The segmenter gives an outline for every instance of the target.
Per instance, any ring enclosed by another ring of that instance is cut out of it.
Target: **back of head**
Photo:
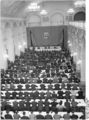
[[[23,112],[23,115],[25,115],[25,112]]]

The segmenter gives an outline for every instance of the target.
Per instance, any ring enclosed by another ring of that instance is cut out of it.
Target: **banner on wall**
[[[48,39],[49,37],[49,32],[44,32],[44,39]]]

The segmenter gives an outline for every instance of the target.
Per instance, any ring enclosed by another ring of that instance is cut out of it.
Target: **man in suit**
[[[19,109],[20,111],[24,110],[25,106],[25,102],[26,101],[23,100],[19,101]]]
[[[5,119],[9,119],[7,120],[12,119],[13,119],[11,114],[9,114],[9,111],[6,111]]]
[[[48,86],[48,90],[53,90],[53,85],[50,83]]]
[[[42,99],[46,98],[45,97],[45,92],[43,92],[43,89],[39,94],[39,98]]]
[[[44,119],[44,117],[41,113],[41,111],[37,116],[36,114],[36,119],[39,120]]]
[[[5,93],[6,99],[10,99],[10,97],[11,93],[8,91]]]
[[[31,90],[36,90],[36,86],[37,87],[35,84],[31,84]]]
[[[51,99],[52,97],[52,93],[48,90],[46,93],[46,99]]]
[[[53,116],[54,120],[59,120],[63,117],[62,116],[58,114],[58,110],[56,110],[54,115]]]
[[[52,117],[49,113],[48,111],[46,115],[45,114],[45,119],[50,120],[54,119]]]
[[[43,104],[44,104],[42,100],[41,99],[38,103],[38,111],[41,111],[39,112],[43,111]]]
[[[18,111],[15,111],[13,117],[15,120],[19,120],[20,118],[20,114],[19,116]]]
[[[13,102],[13,110],[16,111],[18,110],[19,104],[16,100],[14,101]]]
[[[49,99],[45,99],[44,105],[46,106],[44,108],[46,112],[49,112],[50,110],[50,105],[51,105],[49,101],[47,100]]]
[[[31,109],[32,111],[36,111],[37,109],[37,103],[34,99],[33,102],[31,104]]]
[[[45,90],[46,89],[44,84],[41,83],[40,88],[40,90]]]
[[[25,85],[26,90],[30,90],[30,86],[28,81]]]
[[[22,86],[21,82],[18,86],[18,90],[21,91],[23,86]]]
[[[61,88],[60,87],[60,83],[59,85],[58,83],[54,85],[54,90],[60,90]]]
[[[75,114],[74,111],[72,111],[72,115],[70,117],[71,119],[76,120],[78,119],[78,115]]]
[[[14,90],[12,93],[12,99],[16,99],[17,97],[17,92]]]
[[[27,117],[26,114],[27,113],[23,112],[23,116],[20,118],[24,120],[29,119],[28,115]]]
[[[58,94],[58,99],[63,99],[63,94],[64,94],[62,90],[60,90],[56,93]]]
[[[25,110],[30,111],[31,111],[31,103],[28,98],[27,100],[26,98],[25,103]]]
[[[51,103],[52,107],[51,107],[53,112],[54,112],[58,109],[56,107],[58,103],[57,103],[55,99],[53,99],[53,101]]]
[[[70,111],[67,111],[67,113],[63,115],[64,120],[70,120]]]

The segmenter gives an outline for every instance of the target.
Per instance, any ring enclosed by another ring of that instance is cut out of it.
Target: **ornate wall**
[[[14,20],[7,20],[3,19],[2,21],[1,19],[0,35],[1,33],[0,37],[1,35],[0,44],[0,68],[2,68],[6,69],[7,67],[7,59],[13,62],[14,62],[15,56],[16,55],[18,55],[19,56],[21,51],[25,51],[24,50],[27,46],[26,30],[26,23],[25,25],[24,21]]]
[[[81,74],[81,81],[84,82],[85,82],[85,30],[81,28],[73,26],[70,25],[68,28],[68,46],[72,56],[73,56],[74,60],[74,61],[76,64],[77,69]]]

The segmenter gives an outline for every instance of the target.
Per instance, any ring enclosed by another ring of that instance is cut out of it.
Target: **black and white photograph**
[[[89,93],[87,89],[89,84],[89,83],[86,83],[86,71],[86,67],[89,67],[86,63],[86,46],[89,47],[86,41],[86,0],[0,0],[0,88],[1,86],[0,97],[0,120],[4,119],[13,120],[84,120],[88,119],[89,113],[89,104],[88,97],[89,95],[85,92]]]

